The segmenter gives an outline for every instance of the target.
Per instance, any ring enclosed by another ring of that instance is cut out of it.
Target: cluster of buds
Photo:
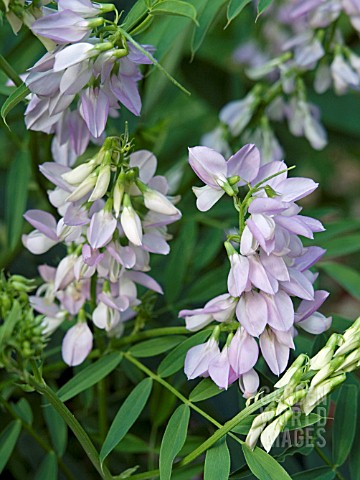
[[[29,302],[28,292],[34,290],[34,282],[19,275],[12,275],[7,279],[2,271],[0,274],[0,367],[4,367],[10,371],[15,369],[25,370],[27,361],[40,356],[45,346],[45,336],[42,325],[42,316],[34,316],[33,310]]]
[[[54,161],[71,166],[78,156],[84,153],[90,139],[100,139],[103,135],[109,115],[116,117],[122,104],[135,115],[140,116],[141,100],[137,85],[142,76],[138,65],[152,63],[152,47],[146,46],[140,47],[140,51],[127,41],[117,26],[118,15],[113,4],[93,3],[89,0],[58,0],[57,11],[47,9],[42,17],[33,22],[30,29],[38,36],[52,42],[52,48],[31,68],[26,76],[25,82],[32,94],[25,113],[26,125],[28,129],[55,134],[52,146]],[[102,15],[115,10],[115,18],[114,22],[105,19]]]
[[[62,351],[65,362],[71,365],[81,364],[92,348],[93,336],[87,322],[87,305],[92,304],[91,320],[96,327],[106,331],[109,336],[121,336],[125,321],[135,316],[139,303],[136,283],[159,293],[163,293],[160,285],[146,273],[150,270],[150,253],[166,255],[170,250],[168,242],[171,238],[166,227],[180,218],[181,214],[174,204],[177,199],[167,196],[168,186],[166,177],[155,175],[157,160],[151,152],[143,150],[130,153],[132,147],[126,134],[122,138],[108,137],[95,157],[72,169],[55,163],[44,164],[40,167],[43,174],[57,186],[49,194],[50,201],[57,209],[62,218],[57,223],[52,214],[38,210],[29,210],[24,217],[36,229],[23,237],[23,243],[33,254],[42,254],[58,243],[64,243],[69,251],[56,268],[45,265],[38,268],[44,283],[30,300],[34,308],[45,315],[44,322],[46,333],[51,333],[66,319],[78,318],[76,324],[68,330],[64,338]]]
[[[321,150],[327,143],[327,134],[320,120],[319,108],[308,101],[304,78],[309,71],[314,72],[314,90],[321,95],[332,86],[337,94],[344,94],[350,90],[357,91],[360,86],[360,56],[346,45],[341,26],[349,23],[360,33],[360,5],[358,1],[348,0],[316,0],[304,2],[299,0],[272,5],[263,17],[262,39],[258,40],[249,40],[236,49],[233,56],[233,62],[246,68],[245,72],[248,78],[257,83],[244,98],[230,102],[221,109],[219,117],[221,124],[202,138],[203,145],[214,148],[227,155],[234,140],[238,143],[254,143],[258,145],[265,161],[280,160],[283,156],[282,149],[272,127],[273,122],[283,121],[287,123],[290,131],[294,136],[306,138],[314,149]],[[342,22],[338,22],[340,16],[344,17]]]
[[[317,220],[300,214],[301,209],[295,202],[313,192],[318,186],[313,180],[305,178],[287,178],[288,168],[284,162],[275,161],[262,165],[259,151],[253,144],[244,146],[227,161],[221,154],[206,147],[189,148],[189,162],[196,174],[207,185],[193,188],[199,210],[205,211],[211,208],[225,193],[232,197],[239,217],[239,228],[236,233],[229,233],[225,245],[230,263],[230,269],[227,282],[228,292],[211,300],[202,308],[180,311],[179,316],[185,318],[187,329],[197,331],[214,321],[229,324],[235,319],[235,335],[231,332],[220,352],[219,345],[219,333],[217,328],[208,342],[190,349],[185,360],[185,372],[190,380],[199,376],[210,376],[220,388],[226,388],[237,378],[246,395],[252,395],[258,386],[258,376],[253,368],[258,360],[259,345],[264,358],[273,373],[278,375],[286,369],[297,326],[315,335],[329,328],[332,320],[316,312],[329,294],[324,290],[315,291],[313,285],[318,275],[309,270],[326,251],[314,246],[304,248],[298,235],[313,239],[313,233],[323,231],[323,225]],[[291,297],[298,297],[301,301],[295,312]]]
[[[294,408],[307,416],[337,387],[345,381],[347,373],[359,368],[360,364],[360,316],[343,335],[333,333],[325,345],[311,360],[304,354],[299,356],[276,384],[275,388],[281,389],[277,404],[271,404],[254,419],[245,442],[253,449],[259,438],[266,451],[270,450],[277,437],[284,429],[294,414]]]

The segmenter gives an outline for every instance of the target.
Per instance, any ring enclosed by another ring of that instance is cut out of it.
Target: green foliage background
[[[148,69],[141,87],[143,110],[139,119],[124,110],[119,119],[111,121],[108,134],[121,134],[127,119],[138,149],[147,147],[158,156],[160,173],[178,173],[176,192],[183,196],[179,206],[183,213],[183,219],[171,229],[174,237],[168,258],[152,256],[153,275],[164,287],[165,294],[163,298],[148,296],[141,316],[149,327],[182,326],[176,314],[182,308],[198,307],[214,296],[223,293],[226,287],[227,261],[223,246],[223,230],[235,224],[231,202],[222,202],[205,215],[196,210],[191,187],[197,181],[187,163],[187,147],[199,144],[201,136],[216,126],[220,108],[230,100],[241,98],[250,86],[242,67],[233,63],[231,56],[238,44],[252,36],[257,36],[262,24],[261,16],[255,25],[255,12],[247,6],[225,31],[227,0],[191,0],[198,12],[200,32],[189,18],[158,16],[150,29],[136,38],[140,43],[157,45],[156,57],[192,94],[187,96],[168,81],[159,70]],[[314,244],[327,248],[327,254],[318,266],[321,271],[319,286],[332,292],[322,309],[322,313],[335,316],[330,332],[317,337],[302,333],[296,340],[296,354],[317,352],[333,331],[342,332],[360,313],[360,96],[355,93],[339,97],[329,92],[320,96],[313,93],[311,100],[321,107],[322,117],[329,134],[329,144],[322,152],[315,152],[304,139],[291,137],[285,125],[277,124],[276,133],[285,149],[287,164],[297,166],[296,175],[313,177],[321,186],[304,206],[307,213],[321,218],[328,230],[316,236]],[[11,111],[7,120],[11,130],[3,124],[0,130],[0,268],[31,277],[37,277],[37,265],[41,263],[57,264],[63,253],[59,246],[38,258],[22,248],[20,236],[31,228],[22,221],[22,213],[28,208],[50,209],[45,191],[52,186],[39,174],[38,165],[51,160],[49,139],[46,135],[26,131],[23,120],[23,104]],[[11,416],[22,418],[23,429],[19,441],[3,475],[18,480],[56,478],[57,457],[61,457],[77,479],[98,478],[63,422],[49,405],[39,404],[39,397],[34,392],[21,399],[23,393],[0,376],[1,398],[11,397],[16,416],[4,408],[0,416],[0,459],[7,455],[2,449],[3,438],[16,438],[20,431],[19,419],[9,424]],[[328,405],[326,444],[320,455],[312,447],[304,448],[277,449],[274,453],[294,479],[332,479],[337,474],[327,464],[338,464],[343,479],[359,479],[359,440],[351,434],[351,428],[360,423],[356,416],[359,409],[356,394],[359,382],[356,374],[350,374],[346,383]],[[142,468],[155,468],[162,438],[168,419],[177,406],[177,400],[159,384],[154,383],[148,404],[135,425],[116,448],[110,464],[115,472],[138,465]],[[43,46],[25,29],[16,38],[5,21],[0,30],[1,53],[19,73],[25,72],[44,52]],[[122,403],[145,376],[124,358],[106,379],[109,394],[107,422],[111,422]],[[57,332],[48,348],[44,372],[48,383],[56,389],[90,364],[90,360],[72,371],[61,362],[59,348],[62,332]],[[96,436],[96,400],[100,392],[95,386],[70,399],[68,405],[99,446],[103,443]],[[229,391],[202,403],[201,407],[222,423],[245,406],[240,393],[234,385]],[[180,453],[185,455],[207,438],[212,429],[199,415],[191,417],[190,432]],[[229,440],[234,478],[252,478],[238,444]],[[171,382],[187,396],[197,383],[187,381],[180,369],[171,375]],[[201,463],[172,475],[177,480],[195,478],[202,469]],[[51,449],[44,458],[44,446],[34,441],[25,425],[36,424],[37,435]],[[158,355],[140,360],[154,370],[166,353],[162,349]],[[262,385],[271,387],[275,377],[260,363]],[[1,73],[0,102],[5,101],[8,91]],[[204,34],[205,14],[213,16],[210,31]],[[181,335],[165,346],[169,350],[186,339]],[[118,7],[127,10],[133,2],[119,2]],[[201,41],[201,31],[205,39],[195,53],[194,48]],[[207,462],[217,463],[214,451]]]

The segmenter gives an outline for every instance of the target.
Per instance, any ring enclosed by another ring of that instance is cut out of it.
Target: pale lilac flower
[[[242,375],[251,370],[257,362],[259,353],[259,348],[257,343],[253,337],[247,333],[243,327],[240,327],[231,341],[228,354],[231,367],[238,375]]]
[[[276,375],[280,375],[286,368],[288,361],[290,352],[290,348],[294,348],[293,339],[293,335],[291,329],[287,332],[279,332],[274,329],[266,328],[260,337],[260,346],[263,357],[273,373]]]
[[[63,340],[62,347],[62,356],[65,362],[66,363],[71,366],[76,366],[82,363],[91,351],[93,342],[93,336],[87,324],[83,322],[79,322],[68,330]]]
[[[188,351],[185,359],[184,370],[189,380],[193,379],[199,376],[203,376],[207,377],[209,375],[208,371],[210,362],[214,360],[220,353],[218,343],[212,336],[206,343],[198,345],[193,347]]]
[[[246,400],[247,399],[254,396],[256,393],[258,389],[260,384],[260,380],[258,375],[254,369],[250,369],[249,371],[241,375],[239,379],[239,386],[242,392],[243,392],[243,396]]]

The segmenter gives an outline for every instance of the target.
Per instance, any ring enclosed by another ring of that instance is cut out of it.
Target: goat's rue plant
[[[358,478],[360,471],[358,452],[358,368],[360,364],[360,321],[358,315],[360,292],[360,225],[354,214],[357,207],[358,150],[353,137],[360,134],[354,117],[360,80],[360,4],[347,0],[258,2],[211,1],[149,0],[103,3],[81,0],[34,1],[0,0],[1,28],[0,82],[3,159],[0,163],[4,176],[0,228],[0,474],[12,479],[63,478],[223,480],[253,476],[261,480],[300,478]],[[345,165],[334,172],[334,160]]]

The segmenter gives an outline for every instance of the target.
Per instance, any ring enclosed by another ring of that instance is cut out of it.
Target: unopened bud
[[[326,365],[320,370],[316,373],[316,374],[312,379],[310,384],[310,388],[314,388],[314,387],[322,382],[326,379],[340,367],[344,360],[344,356],[341,356],[334,358]]]
[[[245,441],[248,446],[252,449],[254,448],[260,435],[264,429],[267,423],[272,420],[275,416],[275,408],[271,407],[263,412],[255,417],[253,421]]]
[[[295,374],[295,373],[299,371],[303,374],[303,366],[305,362],[308,358],[308,356],[304,354],[301,354],[293,363],[287,370],[282,377],[274,386],[276,388],[280,388],[286,386]]]
[[[101,198],[106,194],[110,181],[110,177],[111,173],[110,168],[110,164],[106,164],[108,165],[101,166],[99,170],[99,174],[96,183],[95,187],[89,199],[89,201],[93,201],[97,200]]]
[[[349,372],[357,368],[357,366],[360,360],[360,347],[354,350],[346,356],[342,364],[337,368],[336,372]]]
[[[273,444],[278,436],[284,428],[289,420],[293,416],[293,412],[290,408],[277,418],[269,425],[265,429],[262,433],[260,437],[261,442],[265,450],[269,452]]]
[[[93,173],[83,181],[67,198],[66,201],[71,202],[75,202],[81,199],[95,187],[97,179],[97,174]]]
[[[94,159],[80,165],[72,170],[61,175],[64,180],[71,185],[78,185],[86,179],[93,171],[97,167],[97,163]]]
[[[306,388],[302,388],[287,396],[282,398],[278,404],[276,411],[276,415],[280,414],[288,408],[291,407],[297,403],[305,397],[307,393],[307,389]]]
[[[315,388],[310,388],[305,398],[301,405],[301,408],[307,416],[316,406],[319,403],[332,391],[339,385],[346,380],[346,374],[342,373],[331,378],[319,384]]]
[[[311,370],[319,370],[328,365],[332,358],[333,358],[335,349],[343,340],[341,335],[335,333],[331,335],[326,344],[310,361],[310,366]]]
[[[113,206],[115,214],[116,219],[117,218],[119,217],[122,201],[125,189],[125,184],[124,186],[125,178],[125,173],[121,172],[123,173],[120,173],[116,181],[115,186],[113,192]]]

